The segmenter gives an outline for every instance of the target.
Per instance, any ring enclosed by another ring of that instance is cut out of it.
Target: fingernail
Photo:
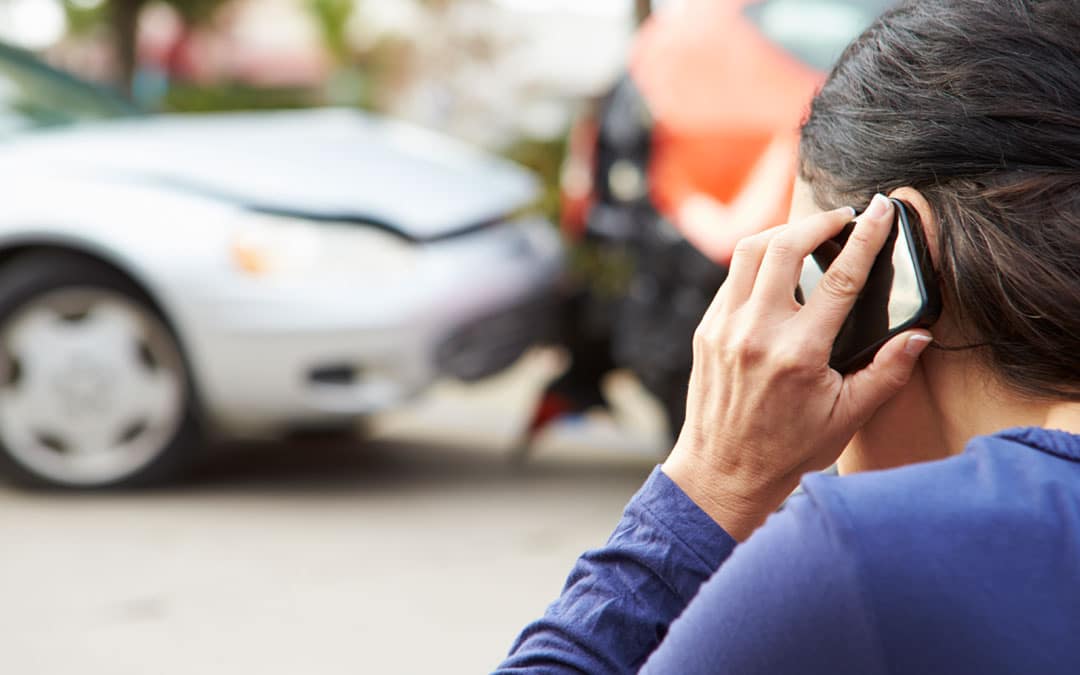
[[[854,207],[848,206],[846,206],[841,208],[840,210],[845,210],[849,212],[851,217],[853,218],[857,216],[857,211]]]
[[[921,334],[915,334],[908,338],[905,348],[905,353],[913,357],[918,357],[934,339],[930,336]]]
[[[873,198],[870,204],[864,214],[871,218],[879,218],[885,215],[891,207],[891,203],[885,195],[878,193]]]

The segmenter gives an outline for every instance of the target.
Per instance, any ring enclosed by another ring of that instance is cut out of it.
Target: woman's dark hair
[[[803,128],[800,171],[821,207],[865,204],[873,194],[911,185],[926,197],[940,225],[938,249],[945,303],[958,315],[970,341],[984,346],[990,367],[1016,390],[1033,396],[1080,399],[1080,2],[1069,0],[910,0],[887,12],[845,50],[813,104]]]

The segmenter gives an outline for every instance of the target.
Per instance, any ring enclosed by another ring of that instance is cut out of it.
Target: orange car
[[[534,431],[559,413],[603,402],[598,380],[612,367],[630,368],[665,405],[673,430],[681,426],[686,386],[691,363],[690,335],[722,280],[736,241],[786,219],[795,168],[799,124],[817,87],[842,48],[890,4],[890,0],[669,0],[642,25],[631,52],[628,75],[572,131],[562,179],[564,232],[570,240],[584,241],[593,250],[628,253],[634,267],[628,285],[614,303],[598,298],[586,282],[567,299],[564,341],[575,364],[550,390],[536,412]]]

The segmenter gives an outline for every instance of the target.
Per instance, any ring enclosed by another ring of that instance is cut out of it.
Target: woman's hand
[[[663,471],[732,536],[741,541],[749,536],[795,487],[802,473],[827,467],[834,462],[857,429],[906,383],[919,356],[932,339],[926,331],[908,331],[882,346],[871,365],[845,377],[828,365],[833,341],[849,313],[893,224],[892,203],[879,194],[861,217],[842,252],[830,267],[804,307],[793,299],[804,258],[841,230],[854,214],[850,207],[822,213],[741,240],[736,247],[727,279],[700,323],[694,338],[694,365],[690,380],[686,421]]]

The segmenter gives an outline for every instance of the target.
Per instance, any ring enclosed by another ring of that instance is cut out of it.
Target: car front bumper
[[[334,424],[389,408],[412,397],[443,375],[471,380],[495,373],[514,361],[527,347],[547,338],[554,286],[562,270],[562,250],[556,230],[542,219],[507,223],[437,242],[417,245],[417,258],[406,276],[387,281],[365,277],[360,269],[355,279],[337,277],[334,282],[251,283],[221,293],[201,306],[187,337],[192,368],[204,410],[218,428],[230,435],[266,435],[298,427]]]

